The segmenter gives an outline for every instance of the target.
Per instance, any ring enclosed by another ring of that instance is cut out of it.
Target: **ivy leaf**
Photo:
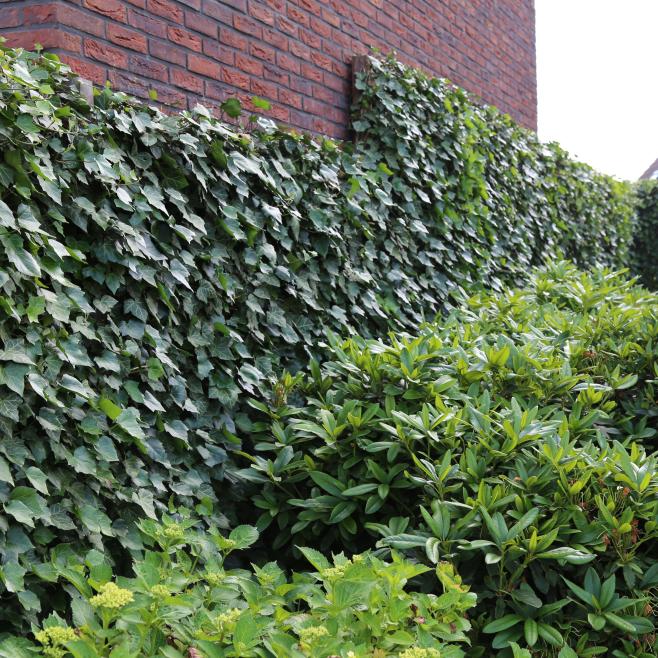
[[[98,403],[99,408],[112,420],[116,420],[122,412],[121,408],[114,403],[109,398],[101,397]]]
[[[113,536],[114,533],[111,527],[111,522],[108,516],[100,510],[89,504],[85,504],[78,509],[77,513],[81,521],[88,530],[93,533],[109,536]]]
[[[240,101],[236,98],[229,98],[221,104],[221,108],[228,116],[232,118],[236,118],[240,116],[242,112],[242,107]]]
[[[9,228],[16,228],[16,220],[13,213],[11,209],[4,201],[0,200],[0,225]]]
[[[134,408],[130,407],[125,409],[114,419],[117,424],[132,437],[139,439],[143,439],[145,435],[143,430],[139,423],[140,417],[139,411]]]
[[[32,117],[28,114],[22,114],[18,116],[15,122],[17,126],[24,132],[30,134],[34,134],[40,132],[40,128],[35,123]]]
[[[15,393],[0,395],[0,415],[17,422],[19,421],[19,410],[23,401],[21,397]]]
[[[4,247],[9,261],[13,264],[17,271],[27,276],[39,277],[41,274],[41,269],[37,261],[32,254],[24,249],[23,242],[19,234],[0,234],[0,241]]]
[[[27,570],[15,561],[11,561],[4,564],[0,568],[0,575],[5,586],[9,592],[19,592],[24,590],[24,577],[27,572]]]

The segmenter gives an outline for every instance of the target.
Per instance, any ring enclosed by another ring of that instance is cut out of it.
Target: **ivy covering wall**
[[[638,275],[643,284],[653,290],[658,289],[658,261],[655,250],[656,242],[658,235],[658,180],[641,181],[636,187],[635,195],[636,199],[636,211],[637,217],[632,248],[631,267],[634,274]]]
[[[384,61],[370,59],[366,74],[356,83],[359,91],[353,124],[359,151],[371,166],[382,162],[392,174],[392,223],[419,221],[440,236],[440,245],[431,240],[421,243],[416,262],[408,270],[413,275],[439,269],[448,285],[458,282],[497,285],[501,279],[522,272],[548,255],[563,254],[583,267],[598,264],[620,265],[626,262],[633,229],[632,194],[628,183],[617,181],[569,158],[557,143],[541,144],[535,133],[522,128],[493,107],[475,104],[466,92],[439,79],[430,78],[389,58]]]
[[[581,264],[622,264],[627,256],[631,214],[626,187],[569,160],[558,148],[545,146],[493,110],[473,105],[463,92],[389,62],[375,64],[362,88],[355,126],[359,138],[354,148],[288,133],[266,124],[249,136],[201,109],[171,117],[108,89],[98,92],[93,107],[78,92],[74,76],[54,57],[4,49],[0,54],[0,339],[0,555],[3,598],[18,596],[28,616],[40,610],[38,590],[53,578],[46,554],[62,542],[120,551],[141,546],[132,521],[181,503],[225,527],[243,496],[245,461],[237,454],[252,430],[247,399],[276,396],[281,368],[295,369],[317,351],[327,331],[368,336],[433,318],[448,302],[451,289],[475,282],[490,285],[522,277],[530,265],[561,250]],[[21,624],[19,606],[0,605],[2,623]],[[224,110],[234,116],[236,103],[228,102]]]

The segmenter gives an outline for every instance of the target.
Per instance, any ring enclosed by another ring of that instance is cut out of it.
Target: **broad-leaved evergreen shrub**
[[[263,416],[250,476],[263,489],[253,500],[262,511],[259,527],[267,532],[275,547],[301,545],[358,552],[377,540],[379,548],[403,551],[430,565],[450,560],[478,596],[473,635],[473,656],[510,655],[510,641],[546,656],[592,656],[615,650],[613,656],[656,656],[655,607],[658,582],[658,462],[655,448],[658,425],[658,296],[630,283],[623,274],[605,268],[586,275],[564,261],[534,273],[526,288],[468,296],[459,309],[440,322],[378,340],[331,338],[327,363],[313,363],[307,377],[281,380],[289,396],[295,386],[307,397],[304,405],[285,403],[286,394],[269,407],[255,401]]]
[[[255,527],[237,526],[227,537],[215,529],[199,533],[190,519],[165,517],[162,524],[148,519],[140,527],[151,547],[135,560],[131,577],[115,577],[107,559],[94,548],[81,559],[69,549],[54,551],[49,572],[65,586],[64,597],[71,602],[63,615],[52,614],[27,637],[0,637],[0,658],[28,658],[36,656],[55,658],[139,658],[159,656],[169,658],[327,658],[331,656],[343,658],[462,658],[465,654],[459,647],[471,625],[465,616],[476,600],[448,562],[431,569],[393,555],[389,562],[368,554],[335,557],[331,561],[313,549],[301,549],[316,571],[293,574],[291,579],[273,562],[249,569],[229,568],[230,553],[243,551],[257,539]],[[424,593],[412,587],[413,578],[429,574],[443,594]]]
[[[478,114],[460,91],[444,87],[464,115],[442,154],[446,177],[435,162],[431,171],[411,156],[405,172],[371,141],[349,148],[280,131],[270,124],[250,135],[211,117],[203,108],[171,117],[108,89],[97,92],[92,108],[79,92],[74,75],[54,56],[3,49],[0,53],[0,407],[0,623],[21,624],[23,609],[32,619],[48,601],[47,553],[62,542],[111,551],[116,556],[142,547],[134,522],[141,516],[156,518],[172,499],[224,527],[238,516],[234,501],[244,501],[245,480],[234,455],[252,429],[246,397],[271,398],[273,373],[305,363],[330,329],[342,335],[379,336],[391,328],[413,328],[424,318],[432,319],[442,308],[451,289],[473,280],[488,284],[522,275],[529,263],[560,245],[577,259],[615,261],[625,259],[623,189],[597,178],[600,195],[585,196],[582,204],[559,188],[552,197],[537,183],[543,169],[518,165],[515,194],[493,211],[488,206],[498,189],[484,172],[468,113]],[[534,215],[528,232],[524,200],[539,189],[548,207],[564,194],[571,200],[545,219],[582,224],[582,235],[602,221],[597,209],[606,207],[609,239],[592,240],[588,251],[547,242]],[[433,122],[455,120],[443,96]],[[436,132],[418,125],[419,143],[438,142]],[[388,64],[387,77],[406,85],[409,75]],[[590,169],[566,163],[576,178],[591,179]],[[522,150],[544,149],[525,136]],[[511,195],[511,183],[499,187],[499,194]],[[501,118],[512,139],[517,129]],[[235,101],[225,109],[235,115]],[[559,185],[569,188],[569,175]]]

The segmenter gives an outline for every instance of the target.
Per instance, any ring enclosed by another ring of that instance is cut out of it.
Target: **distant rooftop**
[[[658,179],[658,159],[656,159],[650,167],[644,172],[640,178],[642,180],[654,179]]]

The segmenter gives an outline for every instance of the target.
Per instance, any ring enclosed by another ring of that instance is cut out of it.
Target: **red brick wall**
[[[533,0],[21,0],[0,0],[0,29],[10,45],[32,48],[35,42],[58,54],[83,76],[100,85],[109,79],[114,87],[145,98],[153,88],[163,104],[180,108],[193,106],[197,101],[213,106],[233,95],[247,100],[255,94],[272,101],[272,117],[299,128],[341,137],[346,135],[349,101],[351,58],[374,46],[385,52],[395,50],[400,60],[449,79],[510,114],[523,125],[536,129],[536,80]]]

